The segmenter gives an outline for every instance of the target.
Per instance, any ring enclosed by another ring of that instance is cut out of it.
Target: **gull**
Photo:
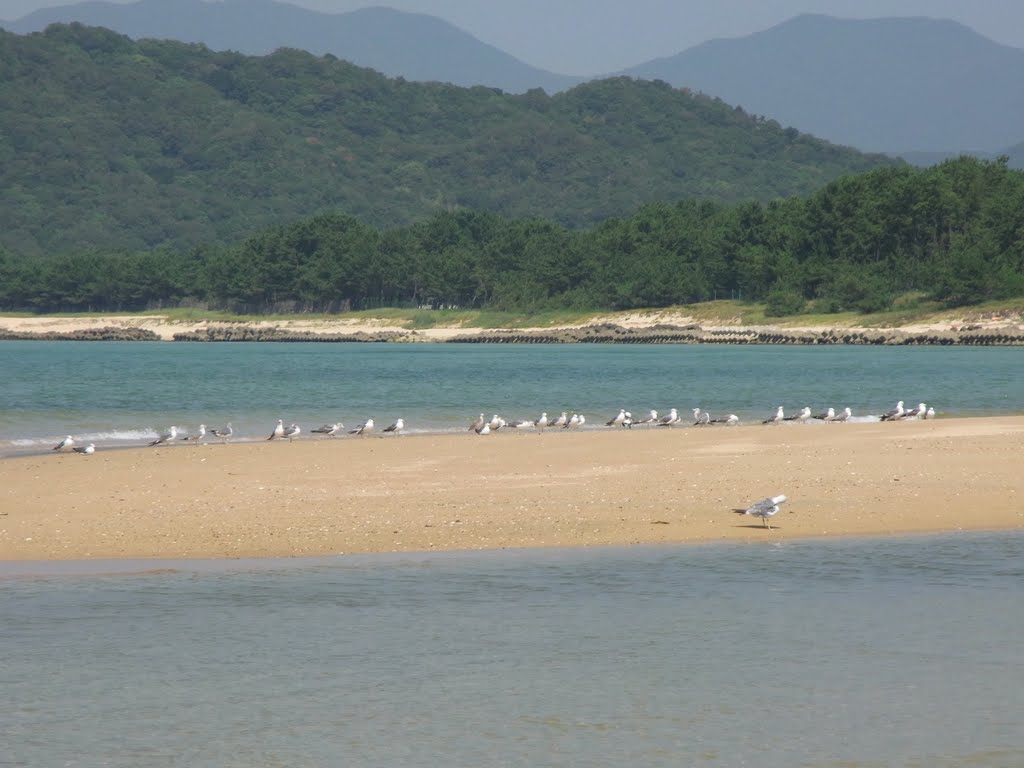
[[[548,417],[546,412],[541,413],[541,417],[534,422],[534,426],[541,432],[549,425]]]
[[[83,447],[74,447],[72,450],[77,453],[84,455],[92,455],[95,451],[95,446],[93,443],[89,443],[89,444]]]
[[[626,415],[625,409],[620,409],[619,413],[614,417],[605,423],[605,426],[624,426]]]
[[[582,428],[585,425],[586,421],[586,417],[580,413],[578,423],[578,428]]]
[[[360,436],[364,436],[372,431],[374,427],[374,422],[372,418],[369,418],[354,429],[349,431],[349,434],[355,434]]]
[[[311,430],[312,433],[324,434],[333,438],[344,430],[344,425],[340,422],[332,424],[326,424]]]
[[[398,418],[395,422],[390,425],[383,430],[384,433],[394,433],[397,437],[400,433],[404,428],[404,421],[402,418]]]
[[[916,409],[906,411],[903,415],[898,418],[902,419],[924,419],[927,412],[927,407],[925,403],[919,403]]]
[[[923,418],[927,419],[931,419],[935,418],[936,413],[934,408],[929,406]]]
[[[824,421],[830,421],[835,419],[835,411],[833,407],[829,407],[827,410],[813,417],[816,419]]]
[[[793,416],[785,417],[784,420],[789,421],[799,421],[803,422],[811,418],[811,409],[808,407],[803,407],[799,414]]]
[[[563,429],[575,428],[580,426],[580,418],[578,414],[574,413],[570,419],[563,425]]]
[[[777,409],[776,413],[761,423],[765,424],[777,423],[785,419],[783,407],[780,405]]]
[[[506,425],[506,421],[499,416],[498,414],[494,414],[488,424],[492,432],[493,431],[497,431]]]
[[[301,433],[301,428],[296,424],[292,423],[289,427],[285,429],[283,436],[284,437],[288,438],[289,442],[290,442]]]
[[[178,430],[178,426],[171,426],[168,432],[163,434],[148,445],[154,446],[172,441],[177,438]]]
[[[63,439],[51,450],[58,451],[62,450],[66,448],[71,448],[74,444],[74,438],[70,435],[68,435]]]
[[[518,431],[522,431],[536,428],[535,427],[535,422],[531,420],[525,420],[517,419],[509,423],[509,425]]]
[[[560,416],[550,425],[553,427],[565,427],[568,421],[567,414],[566,412],[562,412]]]
[[[706,425],[711,423],[711,418],[709,413],[705,412],[701,412],[700,408],[694,408],[693,411],[694,421],[694,425]]]
[[[833,417],[831,420],[837,422],[844,422],[849,420],[852,416],[852,411],[849,407],[845,407],[843,411]]]
[[[266,440],[272,440],[276,438],[280,438],[284,436],[284,431],[285,431],[282,419],[278,419],[277,424],[270,435]]]
[[[210,430],[213,435],[222,439],[222,441],[226,443],[229,438],[233,435],[233,429],[231,424],[229,421],[223,428],[219,429],[214,428]]]
[[[205,424],[200,424],[196,435],[192,436],[183,436],[181,439],[184,441],[200,441],[206,436],[207,429]]]
[[[671,427],[681,421],[676,408],[671,408],[669,414],[663,417],[657,422],[657,426]]]
[[[485,424],[484,414],[480,413],[478,417],[469,427],[468,431],[474,431],[479,434],[481,429]]]
[[[728,416],[721,418],[716,418],[711,420],[711,423],[725,423],[728,427],[739,423],[739,417],[735,414],[729,414]]]
[[[780,495],[773,497],[765,498],[753,504],[744,511],[744,514],[753,516],[760,517],[767,528],[772,529],[767,519],[775,514],[780,510],[780,505],[788,499],[785,495]]]
[[[894,408],[889,410],[889,411],[881,416],[881,421],[894,420],[900,418],[905,412],[904,405],[904,401],[900,400]]]
[[[633,422],[632,414],[628,411],[625,412],[625,417],[623,422],[623,426],[631,429]]]
[[[476,434],[483,436],[491,434],[491,430],[488,422],[485,422],[480,429],[476,430]]]
[[[648,416],[636,423],[643,424],[653,424],[657,423],[659,418],[657,411],[652,409],[649,412]]]

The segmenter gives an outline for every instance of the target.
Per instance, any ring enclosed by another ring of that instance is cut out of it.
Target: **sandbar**
[[[20,457],[0,461],[0,560],[253,558],[396,552],[730,541],[764,542],[809,537],[1024,528],[1024,417],[988,417],[890,423],[612,429],[538,434],[442,434],[174,446]],[[756,500],[781,493],[791,499],[766,529],[760,520],[735,512]]]

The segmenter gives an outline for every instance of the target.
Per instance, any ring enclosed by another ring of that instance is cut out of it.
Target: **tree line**
[[[461,209],[440,211],[422,221],[402,227],[378,228],[346,213],[325,214],[266,230],[235,245],[131,252],[91,250],[41,259],[0,252],[0,309],[40,311],[122,311],[185,305],[249,312],[292,311],[338,311],[396,306],[452,306],[527,311],[554,308],[617,310],[732,298],[766,301],[770,313],[881,311],[907,292],[919,292],[953,307],[1024,294],[1024,172],[1008,169],[1005,159],[986,161],[964,157],[927,169],[894,166],[836,180],[808,197],[730,205],[700,200],[648,204],[627,218],[612,218],[584,231],[539,218],[507,219],[492,213]]]

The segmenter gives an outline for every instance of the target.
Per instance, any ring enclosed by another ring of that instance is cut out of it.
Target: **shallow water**
[[[1007,766],[1024,764],[1024,698],[1019,694],[1024,665],[1024,533],[1000,533],[768,544],[526,551],[173,564],[174,571],[144,572],[167,563],[4,564],[0,573],[0,648],[4,696],[0,700],[0,765],[65,766],[681,766]]]
[[[726,346],[359,344],[233,343],[0,342],[0,455],[47,450],[67,433],[103,447],[146,443],[175,423],[192,431],[201,423],[216,427],[232,421],[238,439],[264,438],[279,418],[302,425],[307,436],[311,427],[340,420],[352,428],[370,416],[382,427],[402,415],[410,431],[462,430],[479,413],[500,413],[508,419],[578,411],[596,428],[624,407],[638,417],[654,407],[663,414],[675,406],[685,418],[695,406],[717,415],[735,413],[746,421],[761,421],[781,403],[792,413],[807,404],[815,411],[850,406],[858,418],[887,411],[897,399],[934,404],[940,417],[1024,412],[1024,380],[1020,375],[1024,352],[1015,348]]]

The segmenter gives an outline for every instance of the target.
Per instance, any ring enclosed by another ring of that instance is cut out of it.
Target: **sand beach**
[[[812,537],[1024,528],[1024,417],[988,417],[880,423],[597,429],[576,433],[444,434],[356,437],[177,445],[9,458],[0,462],[0,560],[287,557],[358,553],[732,541],[760,542]],[[735,512],[762,497],[785,493],[790,500],[765,529],[760,520]]]

